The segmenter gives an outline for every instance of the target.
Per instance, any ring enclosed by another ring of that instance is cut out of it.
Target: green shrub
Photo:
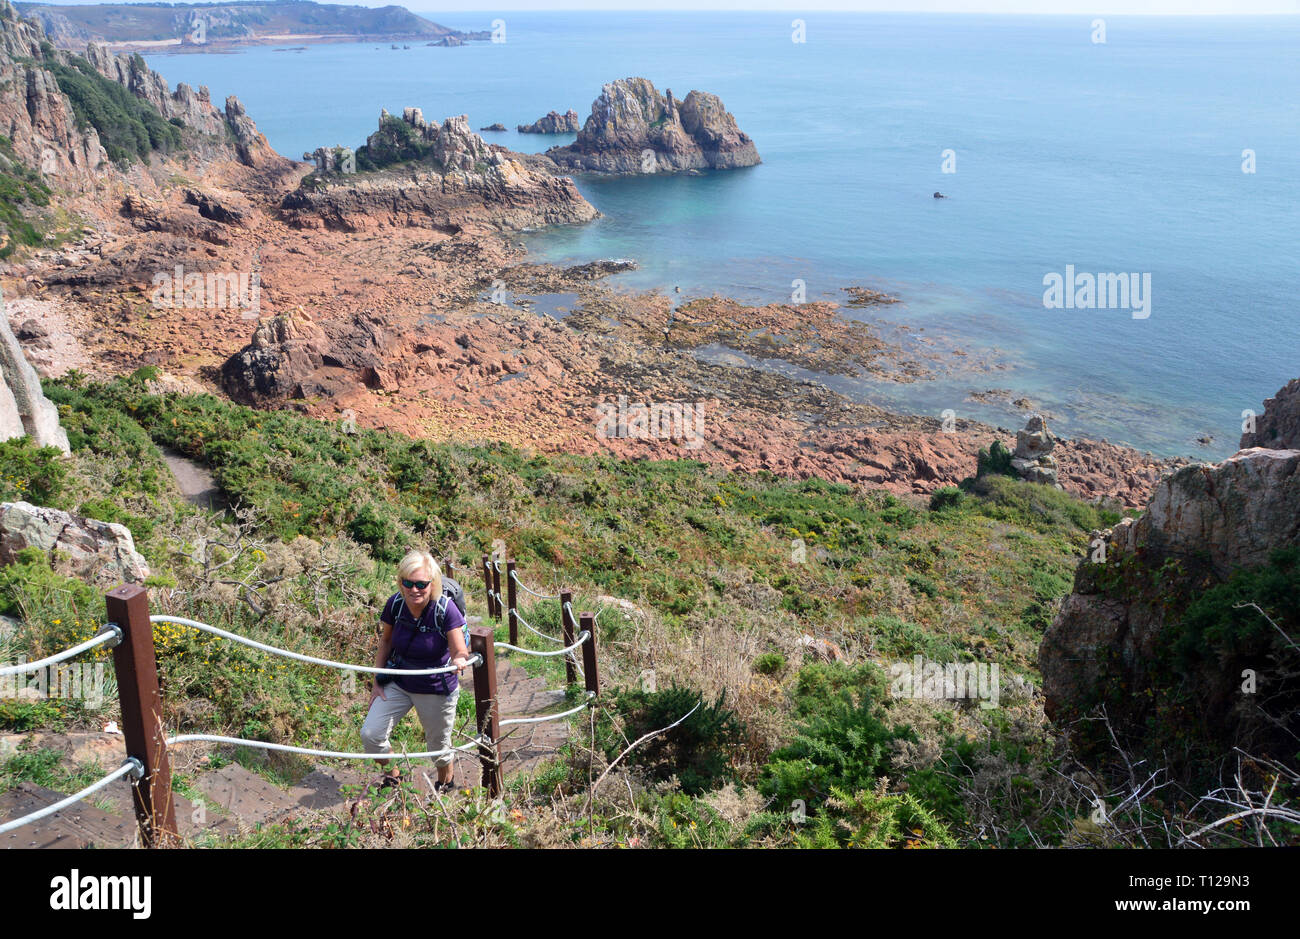
[[[888,772],[890,746],[895,739],[915,739],[910,729],[892,729],[886,725],[881,701],[885,692],[884,674],[873,665],[849,666],[836,662],[807,664],[800,672],[791,696],[798,723],[793,740],[773,753],[760,780],[760,790],[779,806],[788,806],[800,799],[813,814],[826,804],[834,789],[851,792],[875,788],[877,778]]]
[[[0,501],[27,501],[33,504],[60,508],[64,507],[62,499],[68,473],[61,450],[55,447],[38,447],[29,435],[0,441]]]
[[[976,478],[992,475],[1001,475],[1019,479],[1019,475],[1011,464],[1013,453],[999,440],[994,440],[989,449],[981,448],[978,453]]]
[[[965,492],[956,487],[949,486],[939,488],[932,493],[929,505],[930,512],[938,512],[961,510],[966,500]]]
[[[787,663],[784,655],[774,652],[767,652],[757,657],[754,662],[754,669],[762,674],[772,675],[779,673],[785,669]]]
[[[65,577],[53,571],[47,553],[40,548],[28,547],[16,553],[13,563],[0,568],[0,614],[23,617],[34,631],[36,640],[46,640],[58,648],[76,643],[67,641],[77,627],[86,633],[75,640],[79,642],[90,637],[98,628],[92,625],[103,617],[103,598],[94,587],[77,578]]]
[[[716,788],[732,778],[731,756],[746,739],[745,727],[733,712],[725,706],[721,695],[712,703],[706,702],[699,691],[675,686],[657,691],[625,690],[615,693],[613,707],[623,720],[626,741],[606,731],[604,745],[607,758],[612,760],[629,744],[647,733],[667,727],[690,712],[689,717],[672,729],[643,743],[629,754],[625,761],[644,768],[653,779],[665,780],[676,774],[683,794],[694,795]]]
[[[17,157],[8,138],[0,137],[0,223],[8,236],[0,251],[0,258],[7,258],[21,245],[34,246],[42,243],[44,235],[29,217],[34,207],[43,207],[49,204],[50,189],[44,183],[40,173],[24,165]]]
[[[863,789],[850,795],[838,787],[832,785],[822,813],[811,818],[807,831],[796,833],[796,844],[808,848],[830,848],[843,846],[853,848],[954,848],[959,846],[945,824],[910,793],[894,794]]]

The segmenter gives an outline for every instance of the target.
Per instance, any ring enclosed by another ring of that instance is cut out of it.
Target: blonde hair
[[[437,597],[442,593],[442,578],[439,566],[430,553],[419,550],[412,550],[402,557],[398,565],[397,573],[399,579],[413,579],[412,574],[421,569],[427,569],[431,575],[431,591],[430,596]]]

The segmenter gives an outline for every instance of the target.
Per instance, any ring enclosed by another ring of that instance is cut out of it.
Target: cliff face
[[[1264,413],[1258,418],[1254,431],[1244,432],[1240,442],[1240,448],[1262,447],[1272,449],[1285,449],[1300,450],[1300,379],[1293,379],[1274,396],[1266,401]]]
[[[400,123],[402,130],[394,130],[394,120],[384,111],[379,130],[367,142],[365,153],[397,163],[405,153],[417,162],[371,172],[331,172],[338,169],[336,152],[321,148],[315,155],[324,172],[318,172],[282,202],[282,218],[296,227],[358,231],[378,225],[433,227],[450,233],[473,228],[512,230],[588,221],[599,215],[567,177],[557,177],[533,168],[500,147],[491,147],[470,130],[466,115],[447,119],[440,125],[425,122],[419,109],[407,108]]]
[[[16,156],[27,166],[40,170],[51,187],[72,192],[93,191],[102,175],[116,172],[92,123],[79,128],[76,113],[50,68],[58,66],[75,67],[79,56],[53,49],[38,23],[19,18],[9,0],[0,0],[0,133],[10,139]],[[89,44],[83,58],[101,77],[120,85],[158,111],[163,119],[182,122],[186,146],[201,151],[204,157],[219,158],[232,152],[228,136],[233,137],[235,158],[252,167],[284,159],[276,156],[236,99],[227,99],[225,113],[214,107],[204,86],[196,91],[182,82],[173,92],[161,76],[147,68],[139,57],[111,54],[101,45]]]
[[[60,90],[54,75],[39,65],[45,58],[42,46],[43,34],[38,26],[18,18],[12,6],[0,1],[0,133],[9,138],[16,156],[28,167],[41,170],[47,177],[54,176],[62,187],[80,191],[93,187],[97,173],[107,161],[107,155],[94,128],[78,129],[70,103]]]
[[[761,161],[752,140],[740,130],[717,96],[692,90],[684,100],[677,101],[670,90],[661,95],[646,78],[626,78],[604,85],[601,96],[593,103],[592,112],[572,145],[549,149],[546,155],[563,169],[614,174],[635,174],[711,168],[726,169],[755,165]]]
[[[1280,634],[1248,603],[1258,603],[1282,630],[1296,627],[1300,609],[1300,553],[1300,516],[1300,449],[1249,448],[1218,464],[1191,464],[1162,479],[1144,513],[1098,535],[1076,574],[1074,589],[1042,640],[1039,656],[1048,715],[1060,722],[1080,721],[1079,740],[1103,750],[1111,746],[1105,729],[1087,719],[1103,704],[1117,732],[1134,745],[1159,751],[1259,746],[1258,756],[1280,744],[1273,732],[1279,718],[1265,719],[1262,706],[1295,699],[1300,660],[1291,663]],[[1247,670],[1259,677],[1259,696],[1241,691]]]

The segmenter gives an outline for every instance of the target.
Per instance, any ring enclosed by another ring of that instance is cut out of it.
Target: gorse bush
[[[999,440],[994,440],[989,449],[982,448],[978,451],[976,478],[992,475],[1002,475],[1014,478],[1020,477],[1012,465],[1013,453]]]
[[[760,782],[760,790],[780,807],[802,802],[814,814],[837,789],[847,792],[875,788],[877,779],[889,771],[891,743],[897,739],[912,739],[911,729],[889,727],[881,703],[886,687],[883,673],[873,665],[852,667],[838,662],[809,664],[800,671],[791,694],[797,727],[792,741],[773,753]]]
[[[799,846],[809,848],[830,848],[843,846],[853,848],[955,848],[959,845],[941,819],[909,793],[889,794],[879,787],[874,790],[861,789],[852,794],[832,785],[821,813],[810,819],[806,830],[796,833],[795,840]]]
[[[40,505],[62,507],[68,473],[61,450],[55,447],[38,447],[30,436],[22,436],[0,441],[0,501],[25,501]]]
[[[684,794],[695,795],[716,788],[731,779],[731,756],[745,740],[745,729],[733,712],[725,707],[721,696],[709,704],[699,691],[673,686],[659,691],[623,690],[613,695],[613,708],[622,720],[624,739],[607,730],[604,740],[606,757],[612,761],[625,748],[644,734],[667,727],[689,713],[689,717],[670,730],[643,743],[629,754],[624,761],[642,768],[655,780],[664,780],[675,775]]]

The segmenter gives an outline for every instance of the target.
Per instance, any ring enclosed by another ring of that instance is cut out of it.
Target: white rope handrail
[[[527,655],[538,657],[551,657],[569,654],[589,639],[591,635],[590,631],[583,630],[572,644],[561,649],[545,652],[526,649],[506,643],[496,642],[495,649],[502,650],[515,651]]]
[[[109,642],[114,646],[123,640],[123,631],[115,624],[107,624],[104,628],[92,638],[66,650],[39,660],[0,668],[0,676],[32,672],[75,656]]]
[[[498,726],[533,724],[551,721],[571,716],[587,708],[590,701],[597,696],[593,691],[587,691],[583,702],[577,707],[555,714],[529,718],[511,718],[498,721]]]
[[[466,744],[434,751],[425,751],[413,753],[402,752],[374,753],[333,751],[305,748],[281,744],[215,735],[199,734],[181,734],[168,739],[165,745],[170,746],[181,743],[200,741],[222,743],[322,757],[342,759],[367,759],[374,760],[430,758],[478,747],[488,742],[477,737]]]
[[[0,835],[44,818],[86,798],[116,780],[129,773],[134,774],[137,779],[143,776],[144,769],[141,761],[131,756],[119,768],[95,783],[68,797],[30,814],[14,820],[0,824]]]
[[[535,634],[552,642],[563,644],[564,640],[541,632],[525,620],[516,608],[515,613],[517,621]]]
[[[549,595],[537,592],[524,584],[520,579],[516,571],[511,571],[509,576],[514,580],[517,586],[536,597],[543,599],[559,599],[559,595]]]
[[[312,664],[325,666],[342,670],[381,674],[413,676],[441,674],[457,671],[459,667],[451,665],[427,669],[394,669],[348,664],[292,652],[262,643],[208,624],[180,617],[165,615],[151,615],[150,622],[167,622],[187,626],[225,638],[240,644],[276,655]],[[471,653],[465,666],[481,663],[482,659],[478,653]]]

